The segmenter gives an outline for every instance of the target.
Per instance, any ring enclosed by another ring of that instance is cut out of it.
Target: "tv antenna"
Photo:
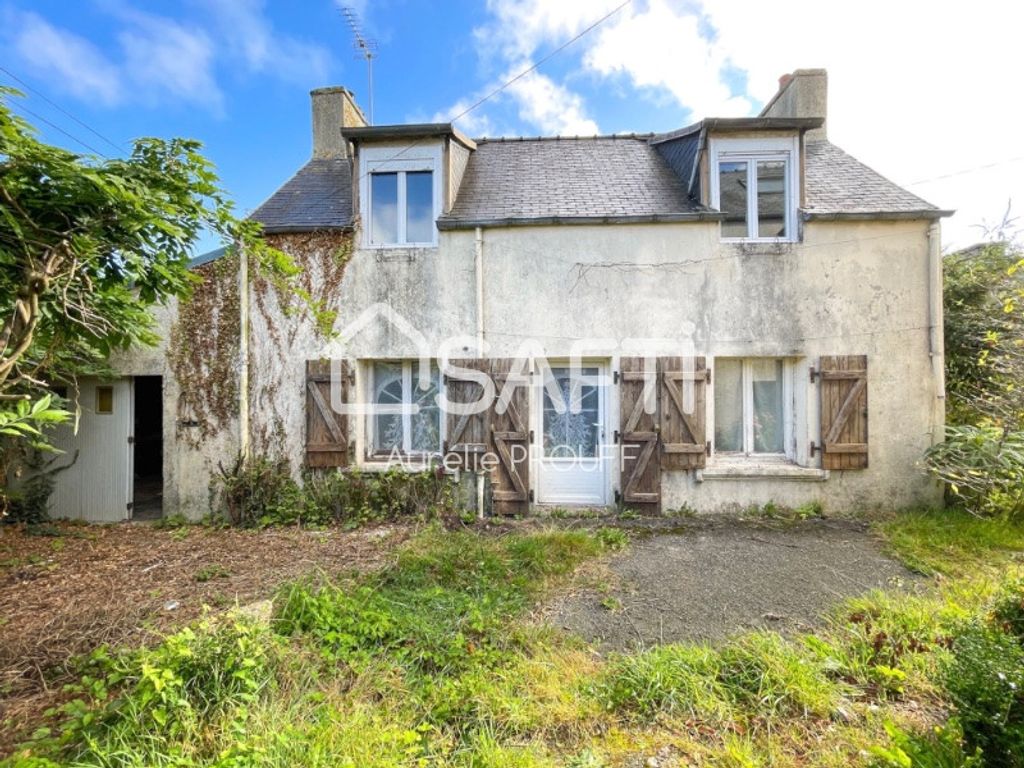
[[[368,88],[368,115],[369,123],[373,125],[373,59],[377,57],[378,44],[375,40],[367,38],[364,34],[358,13],[352,6],[342,6],[341,11],[347,22],[353,37],[353,46],[357,53],[356,58],[365,60],[367,66]]]

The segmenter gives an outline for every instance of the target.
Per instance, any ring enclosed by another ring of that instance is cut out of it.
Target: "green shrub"
[[[307,470],[303,475],[301,484],[294,478],[288,461],[257,456],[249,459],[237,459],[229,469],[221,466],[219,481],[222,492],[224,517],[233,525],[245,527],[303,524],[315,525],[340,524],[353,527],[370,522],[409,518],[426,519],[454,514],[455,506],[453,485],[448,477],[435,471],[409,472],[396,468],[383,472],[364,473],[338,470]]]
[[[1020,642],[1024,643],[1024,578],[1016,578],[1005,585],[995,601],[992,613],[992,619],[996,626],[1004,632],[1014,637]]]
[[[975,623],[964,628],[955,638],[952,659],[942,672],[942,681],[952,703],[969,749],[980,748],[987,766],[1024,766],[1024,651],[1018,639],[982,623]]]
[[[203,755],[212,726],[223,727],[245,720],[247,709],[272,685],[279,657],[277,643],[269,632],[251,621],[239,618],[228,621],[205,620],[170,636],[154,648],[112,655],[101,647],[86,661],[80,684],[76,688],[78,696],[60,708],[64,718],[58,737],[51,739],[46,733],[37,748],[50,749],[76,763],[92,765],[186,765]]]
[[[976,751],[972,754],[965,749],[962,733],[957,722],[953,720],[944,725],[934,727],[930,733],[920,734],[906,731],[890,723],[884,725],[891,742],[884,746],[874,746],[869,750],[872,757],[871,768],[980,768],[984,764],[981,757]]]
[[[948,426],[945,440],[929,449],[925,457],[926,466],[933,475],[942,480],[969,512],[989,516],[1004,516],[1012,518],[1024,514],[1024,431],[1007,426]]]

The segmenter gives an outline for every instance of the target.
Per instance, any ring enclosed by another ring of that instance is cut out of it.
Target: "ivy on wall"
[[[168,360],[180,389],[177,407],[177,432],[179,439],[195,449],[204,440],[223,430],[238,414],[238,362],[240,329],[239,254],[232,248],[225,255],[194,270],[200,278],[189,297],[181,300],[170,334]]]

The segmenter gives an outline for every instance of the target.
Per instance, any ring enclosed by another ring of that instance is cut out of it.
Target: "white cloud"
[[[598,30],[583,59],[585,67],[603,76],[627,75],[635,88],[653,88],[666,90],[681,105],[689,108],[697,115],[736,116],[749,114],[751,102],[742,95],[733,95],[723,79],[723,72],[727,62],[720,49],[702,34],[700,18],[692,13],[677,10],[664,0],[651,0],[644,12],[623,13]]]
[[[593,135],[600,132],[596,121],[587,117],[582,97],[535,70],[513,82],[505,90],[517,101],[519,115],[522,120],[537,127],[545,134],[570,135]],[[508,73],[505,79],[509,80],[515,77],[515,71],[524,71],[530,64],[526,64]]]
[[[9,10],[4,16],[4,25],[8,30],[5,42],[29,69],[37,75],[49,78],[62,90],[84,100],[96,100],[105,105],[117,104],[123,95],[119,69],[99,49],[87,40],[66,30],[55,27],[35,13]]]
[[[3,15],[0,38],[29,70],[52,81],[54,86],[84,101],[113,106],[129,101],[151,105],[170,102],[202,106],[220,113],[225,98],[217,79],[226,69],[260,74],[313,87],[327,81],[333,59],[325,48],[279,33],[265,16],[263,0],[219,0],[215,3],[197,5],[208,16],[204,19],[174,19],[133,8],[123,0],[99,0],[100,9],[111,18],[117,46],[107,52],[81,36],[53,24],[35,13],[10,10]]]
[[[242,60],[251,71],[271,73],[283,80],[308,85],[321,85],[326,82],[331,63],[331,55],[322,46],[292,38],[274,30],[264,13],[265,0],[221,0],[208,6],[218,23],[221,38],[232,55]]]
[[[122,14],[129,24],[118,35],[124,58],[124,75],[132,80],[141,99],[154,104],[167,95],[181,102],[207,105],[219,111],[223,103],[223,95],[216,81],[213,69],[214,47],[209,37],[202,29],[188,28],[167,18],[133,11]]]

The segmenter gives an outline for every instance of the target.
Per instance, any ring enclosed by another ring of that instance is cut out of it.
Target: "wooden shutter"
[[[848,355],[844,356],[823,356],[820,360],[821,443],[824,468],[837,470],[862,469],[868,467],[868,422],[867,355]]]
[[[492,402],[486,411],[478,414],[463,414],[447,413],[446,418],[446,437],[445,452],[448,466],[460,466],[466,469],[474,469],[483,453],[487,450],[488,440],[489,412],[493,406]],[[460,379],[453,375],[445,375],[446,397],[450,403],[473,403],[478,401],[483,393],[483,387],[477,382],[467,379]],[[456,367],[475,370],[490,375],[490,361],[485,359],[451,360],[451,364]]]
[[[694,358],[693,371],[684,370],[682,357],[663,357],[658,359],[659,397],[659,420],[662,449],[660,460],[662,470],[686,470],[704,468],[706,461],[705,405],[707,372],[705,357]],[[687,413],[685,390],[692,382],[693,398],[692,409]]]
[[[350,435],[350,419],[344,414],[337,413],[331,404],[331,384],[332,362],[322,360],[311,360],[306,362],[306,465],[313,468],[346,467],[349,463]],[[342,402],[350,403],[354,382],[354,368],[350,361],[340,361],[341,380],[340,385]]]
[[[516,386],[504,413],[498,413],[500,395],[504,388],[514,361],[510,359],[492,359],[490,369],[491,375],[498,396],[488,415],[489,425],[488,450],[497,456],[498,461],[491,471],[492,500],[494,513],[498,515],[524,514],[528,512],[530,499],[529,486],[529,459],[530,441],[529,418],[529,384]]]
[[[620,361],[620,404],[621,478],[622,500],[625,505],[648,512],[657,512],[660,507],[660,462],[658,454],[657,371],[644,372],[644,357],[623,357]]]

